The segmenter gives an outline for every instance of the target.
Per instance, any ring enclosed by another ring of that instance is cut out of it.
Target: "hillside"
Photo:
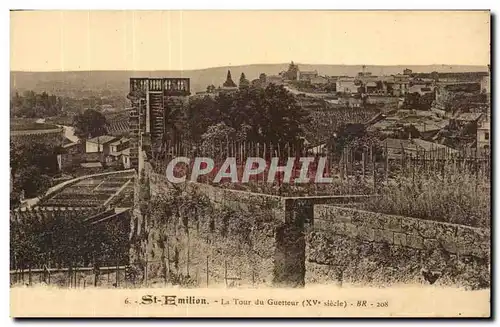
[[[117,93],[126,94],[129,86],[128,81],[130,77],[187,77],[191,79],[192,93],[205,90],[207,85],[213,84],[217,86],[222,85],[225,79],[227,70],[230,69],[234,80],[238,82],[240,74],[244,72],[248,80],[256,79],[262,73],[273,75],[287,69],[288,63],[282,64],[257,64],[253,65],[217,67],[198,70],[174,71],[81,71],[59,72],[28,72],[14,71],[10,72],[11,80],[11,90],[32,90],[36,92],[44,91],[61,96],[87,96],[97,91],[108,90],[112,95]],[[408,66],[399,65],[395,66],[366,66],[366,70],[372,72],[373,75],[387,75],[401,73],[407,67],[415,72],[460,72],[487,71],[487,66],[458,66],[442,65]],[[316,70],[321,74],[335,76],[343,75],[354,76],[361,70],[361,65],[311,65],[298,63],[301,71]]]

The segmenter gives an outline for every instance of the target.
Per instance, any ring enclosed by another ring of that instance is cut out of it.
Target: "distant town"
[[[342,120],[352,123],[363,123],[369,131],[377,131],[384,135],[390,148],[412,151],[416,148],[427,150],[434,148],[448,148],[452,151],[476,149],[480,150],[489,149],[490,143],[490,74],[486,72],[448,73],[422,73],[404,69],[400,74],[385,76],[373,76],[364,66],[357,76],[326,76],[316,71],[302,71],[298,65],[291,62],[288,69],[273,75],[260,74],[259,78],[249,81],[244,74],[234,79],[229,69],[221,85],[207,85],[206,90],[192,94],[181,101],[195,100],[206,97],[215,97],[223,93],[233,93],[244,88],[264,88],[270,84],[281,86],[294,95],[302,107],[307,109],[314,123],[314,128],[305,128],[305,144],[316,150],[324,146]],[[116,107],[106,101],[109,97],[94,98],[94,105],[91,109],[103,115],[106,119],[105,134],[81,140],[73,134],[75,110],[65,111],[62,107],[57,114],[41,119],[42,124],[24,123],[29,118],[21,118],[23,105],[20,94],[13,97],[13,117],[11,135],[13,142],[22,142],[33,137],[61,145],[62,151],[58,156],[58,168],[61,173],[96,172],[117,168],[130,169],[130,142],[129,109]],[[87,110],[81,106],[76,112]],[[27,94],[35,98],[41,95]],[[76,107],[69,102],[68,107]],[[161,125],[167,122],[156,122]]]

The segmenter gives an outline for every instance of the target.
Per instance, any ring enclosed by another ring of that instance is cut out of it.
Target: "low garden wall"
[[[306,283],[344,282],[363,283],[433,283],[446,285],[450,284],[474,288],[487,287],[490,282],[490,231],[485,229],[371,212],[356,209],[322,205],[316,205],[313,226],[307,233],[306,260]]]

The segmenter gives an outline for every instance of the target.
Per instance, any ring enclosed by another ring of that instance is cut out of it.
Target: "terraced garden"
[[[99,207],[104,205],[109,202],[118,195],[118,194],[126,185],[130,185],[134,176],[134,171],[122,172],[118,174],[95,176],[84,179],[66,187],[52,196],[42,201],[40,206],[49,207]]]

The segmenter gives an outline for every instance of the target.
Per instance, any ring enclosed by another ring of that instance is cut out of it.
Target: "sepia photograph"
[[[11,10],[10,15],[10,317],[374,317],[489,318],[491,314],[491,195],[492,179],[491,80],[491,13],[487,10],[452,11],[154,10]]]

